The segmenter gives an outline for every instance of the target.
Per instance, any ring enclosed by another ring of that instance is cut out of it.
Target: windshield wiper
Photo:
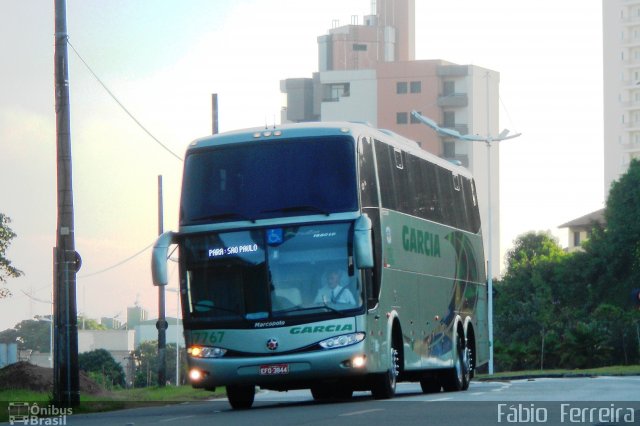
[[[283,212],[283,213],[292,212],[308,212],[319,213],[327,216],[331,213],[319,207],[311,205],[298,205],[296,206],[291,206],[273,209],[265,210],[261,211],[261,213]]]
[[[255,219],[249,217],[243,214],[236,212],[229,212],[227,213],[223,213],[203,216],[191,219],[191,221],[213,221],[218,220],[235,219],[233,218],[246,220],[255,223]]]
[[[217,310],[232,313],[241,317],[243,317],[241,313],[235,310],[228,308],[220,306],[215,305],[210,301],[205,300],[201,300],[192,304],[194,311],[200,313],[207,312],[213,310]]]

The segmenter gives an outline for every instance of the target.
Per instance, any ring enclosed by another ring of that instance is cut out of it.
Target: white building
[[[603,0],[603,64],[604,92],[604,162],[605,196],[608,194],[611,184],[626,172],[631,159],[640,157],[640,0]]]
[[[156,327],[156,319],[144,321],[135,327],[135,347],[138,347],[142,343],[149,341],[158,341],[158,331]],[[166,319],[168,326],[166,333],[166,344],[176,344],[178,341],[178,346],[184,348],[185,344],[183,333],[182,321],[179,319],[168,317]]]

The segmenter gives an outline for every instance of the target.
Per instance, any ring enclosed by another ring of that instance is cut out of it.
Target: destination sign
[[[258,244],[247,244],[245,245],[238,245],[226,247],[214,248],[208,250],[208,257],[213,258],[227,256],[242,254],[257,252],[258,250]]]

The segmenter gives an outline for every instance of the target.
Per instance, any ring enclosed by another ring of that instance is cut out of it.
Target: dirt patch
[[[0,390],[17,389],[23,389],[40,392],[48,392],[53,393],[53,369],[49,368],[41,367],[25,362],[18,362],[0,369]],[[99,385],[88,377],[83,371],[80,371],[79,387],[81,393],[96,395],[104,392]]]

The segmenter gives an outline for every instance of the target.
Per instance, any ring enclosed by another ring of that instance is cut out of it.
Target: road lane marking
[[[436,402],[452,400],[454,398],[450,397],[447,397],[443,398],[439,398],[425,401],[428,402]]]
[[[190,418],[197,417],[194,415],[189,415],[187,416],[183,416],[166,419],[161,420],[158,422],[162,423],[171,422],[179,420],[184,420]]]
[[[384,409],[369,409],[367,410],[357,411],[355,412],[345,413],[338,416],[342,417],[347,416],[351,416],[365,414],[373,412],[382,411],[384,411]]]

